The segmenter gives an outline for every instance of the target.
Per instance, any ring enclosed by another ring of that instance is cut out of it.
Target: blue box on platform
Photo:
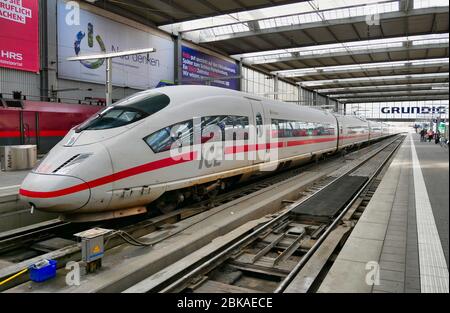
[[[55,277],[56,276],[57,262],[58,261],[52,260],[44,260],[30,266],[29,268],[30,276],[30,280],[34,281],[35,282],[43,282]]]

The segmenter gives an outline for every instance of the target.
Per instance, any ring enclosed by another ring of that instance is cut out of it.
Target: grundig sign
[[[446,114],[447,112],[447,107],[445,106],[423,106],[421,107],[415,106],[411,107],[382,107],[381,109],[381,113],[386,114]]]

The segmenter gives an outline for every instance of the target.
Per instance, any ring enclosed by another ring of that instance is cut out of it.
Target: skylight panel
[[[432,78],[447,77],[450,75],[447,73],[431,73],[429,74],[420,74],[404,75],[386,76],[364,77],[356,78],[336,79],[324,80],[306,81],[297,83],[303,86],[313,86],[324,85],[332,83],[343,83],[360,82],[369,81],[367,82],[376,81],[380,81],[387,80],[385,81],[398,80],[402,80],[412,78],[412,79],[427,78]]]
[[[425,91],[436,88],[448,88],[449,84],[447,83],[432,83],[422,84],[405,84],[393,85],[363,86],[343,87],[333,88],[321,89],[321,93],[328,94],[333,94],[337,92],[343,91],[354,92],[361,90],[372,90],[389,91],[398,89],[403,88],[411,88],[412,90],[415,88],[421,88],[426,87]]]
[[[344,73],[357,70],[357,71],[372,70],[379,70],[392,68],[393,69],[398,68],[402,68],[406,66],[414,67],[418,67],[426,65],[440,64],[441,65],[448,64],[449,62],[448,58],[439,58],[435,59],[431,59],[408,61],[403,61],[383,62],[377,63],[355,64],[349,65],[331,66],[325,67],[305,68],[288,70],[276,71],[272,72],[273,74],[277,74],[284,77],[295,77],[308,76],[312,74],[321,75],[321,74]]]
[[[200,37],[203,41],[214,40],[216,36],[224,35],[248,31],[250,29],[244,26],[246,22],[253,21],[258,24],[259,28],[263,29],[294,25],[298,25],[304,23],[318,22],[324,20],[329,20],[345,18],[356,16],[364,16],[368,14],[381,13],[397,11],[399,6],[397,1],[393,1],[377,3],[377,0],[346,0],[343,8],[340,1],[326,0],[314,0],[316,1],[303,2],[255,10],[223,15],[207,18],[161,26],[159,28],[165,31],[176,34],[183,31],[184,37],[193,40]],[[216,28],[234,24],[241,25],[237,27],[223,28],[212,33],[216,34],[221,34],[208,37],[202,30],[209,28]]]
[[[414,0],[413,7],[416,9],[424,8],[437,7],[447,6],[449,5],[448,0]]]
[[[300,56],[307,56],[337,53],[342,53],[348,51],[352,52],[363,51],[370,53],[371,50],[403,47],[407,41],[416,46],[443,43],[449,43],[449,33],[445,34],[437,34],[402,37],[351,42],[345,43],[332,44],[312,46],[297,48],[283,49],[234,55],[232,57],[238,59],[243,58],[244,62],[255,64],[268,63],[283,57],[291,57],[290,53],[295,53]]]
[[[160,26],[159,28],[168,32],[175,34],[179,32],[190,32],[217,26],[221,26],[238,22],[254,21],[259,20],[294,14],[306,13],[315,11],[314,7],[309,4],[311,3],[304,1],[306,2],[301,2],[284,5],[274,6],[260,9],[238,12],[239,13],[226,14],[212,17],[202,18],[194,20],[176,23]],[[380,0],[347,0],[343,1],[329,0],[315,0],[310,2],[312,3],[321,10],[327,10],[339,8],[344,3],[345,6],[353,6],[374,3],[378,2]]]

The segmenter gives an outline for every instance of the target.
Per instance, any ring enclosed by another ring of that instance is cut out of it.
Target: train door
[[[22,132],[21,130],[22,144],[29,145],[38,145],[38,138],[37,140],[38,134],[37,116],[36,112],[32,112],[24,111],[22,113],[21,126]]]
[[[270,147],[269,142],[269,131],[267,127],[266,112],[264,111],[264,107],[261,101],[251,100],[253,115],[252,120],[253,120],[252,124],[256,129],[256,138],[251,139],[251,144],[255,144],[255,156],[253,160],[253,164],[263,163],[266,159],[266,156],[269,152],[268,148]]]

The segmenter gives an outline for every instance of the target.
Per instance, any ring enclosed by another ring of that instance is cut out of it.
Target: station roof
[[[325,0],[303,1],[261,0],[193,0],[189,1],[175,0],[166,1],[158,0],[104,0],[94,2],[99,6],[111,5],[150,21],[161,29],[210,49],[229,55],[256,69],[274,74],[343,102],[371,101],[373,93],[377,93],[377,99],[384,98],[389,101],[396,97],[393,93],[399,91],[398,99],[448,99],[449,45],[449,5],[447,0]],[[345,93],[328,92],[340,88],[347,88]],[[420,93],[415,92],[417,86],[421,86]],[[424,89],[423,84],[429,84],[430,88]],[[447,95],[443,94],[442,90],[447,90]],[[389,86],[385,91],[384,86]]]
[[[107,10],[117,13],[120,15],[134,16],[134,19],[142,21],[146,24],[157,26],[188,21],[198,19],[245,11],[298,2],[298,0],[187,0],[94,0],[85,0],[85,1]]]

